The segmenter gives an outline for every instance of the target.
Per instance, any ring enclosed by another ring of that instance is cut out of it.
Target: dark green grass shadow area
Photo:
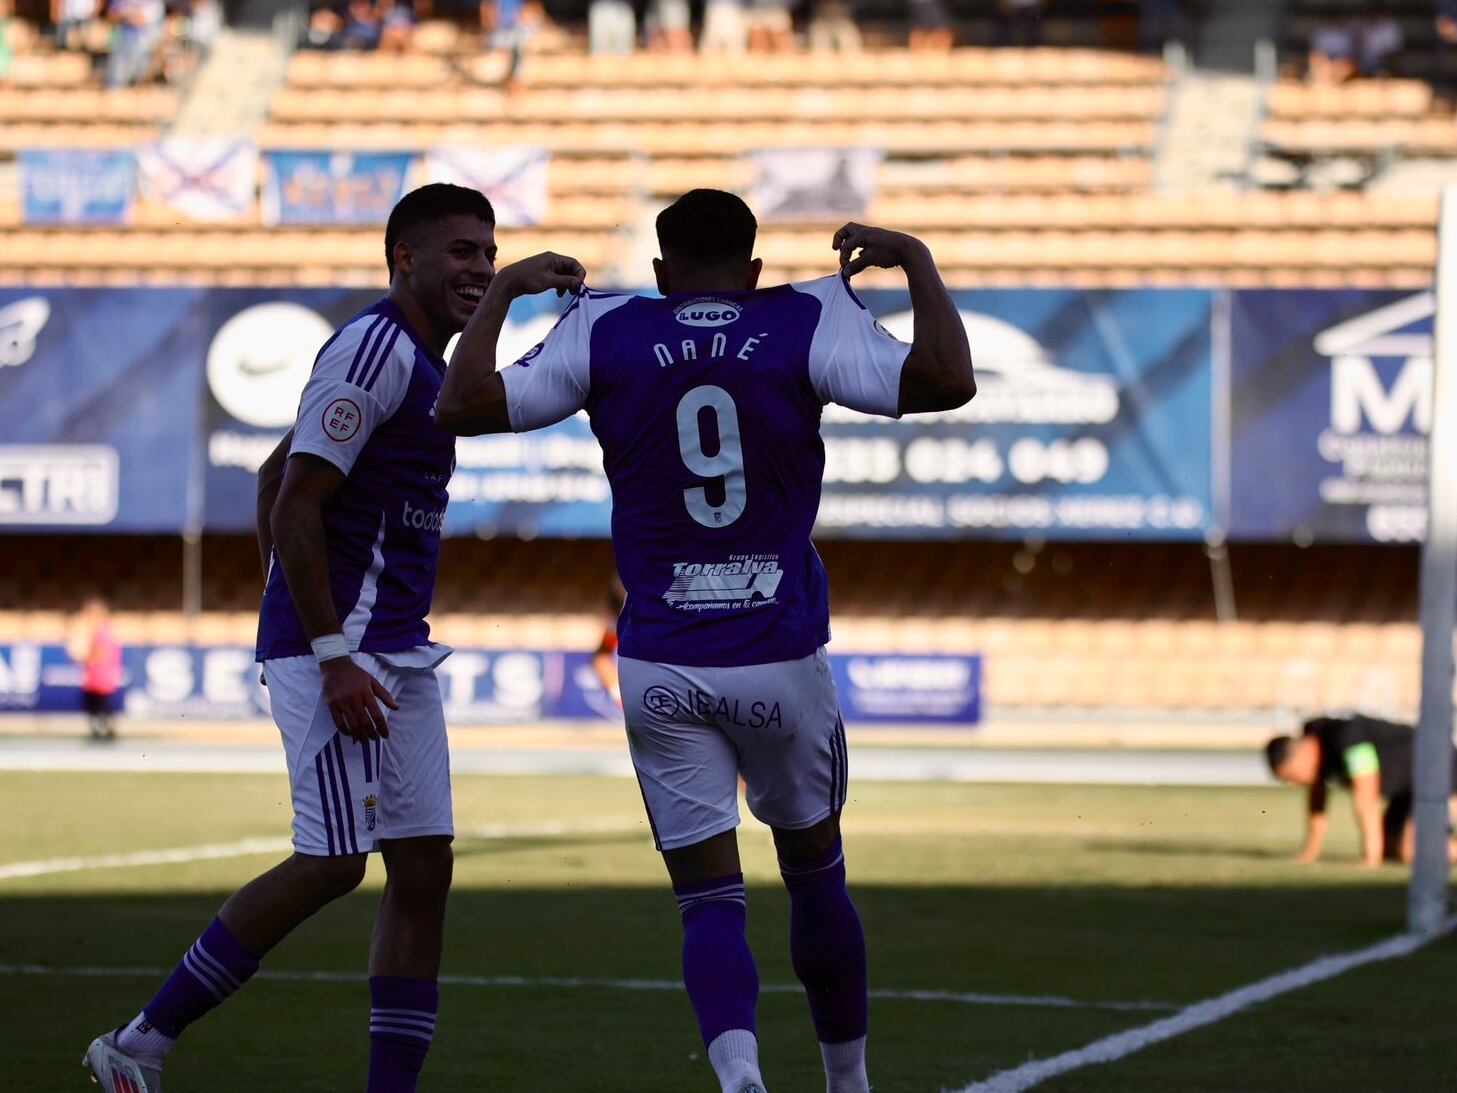
[[[870,940],[872,987],[1180,1004],[1216,994],[1329,952],[1359,947],[1392,932],[1403,906],[1396,876],[1390,882],[1343,888],[1314,883],[1303,887],[1158,888],[860,885],[853,888]],[[486,1089],[675,1092],[713,1089],[689,1007],[680,990],[631,991],[608,987],[531,986],[449,986],[445,991],[439,1038],[421,1093]],[[555,887],[461,887],[452,896],[445,970],[456,975],[677,980],[680,931],[672,894],[663,887],[606,887],[598,883]],[[263,979],[189,1033],[169,1070],[169,1090],[358,1090],[361,1084],[367,992],[363,982],[288,982]],[[931,1093],[1143,1023],[1158,1014],[1085,1007],[1055,1008],[878,999],[872,1004],[872,1067],[879,1089]],[[12,894],[0,900],[0,964],[169,968],[214,913],[226,893],[141,893],[99,895]],[[131,1015],[156,987],[155,977],[0,976],[0,1012],[6,1014],[0,1052],[17,1088],[32,1091],[76,1089],[78,1055],[91,1035]],[[363,972],[376,894],[362,891],[323,911],[272,954],[264,967],[273,971]],[[804,1001],[795,993],[765,993],[759,1015],[767,1077],[776,1093],[824,1088]],[[776,885],[750,886],[751,934],[765,984],[793,984],[787,942],[788,900]]]
[[[1037,1088],[1037,1093],[1161,1093],[1174,1087],[1185,1093],[1443,1093],[1457,1089],[1457,1036],[1453,1030],[1454,985],[1457,981],[1457,940],[1446,938],[1407,957],[1354,970],[1340,977],[1276,998],[1221,1022],[1153,1046],[1117,1062],[1078,1070]]]
[[[642,835],[634,831],[606,832],[564,835],[555,834],[494,837],[489,839],[473,838],[468,835],[457,838],[453,844],[453,853],[456,861],[504,855],[509,853],[542,849],[549,849],[559,853],[613,846],[627,846],[640,847],[643,841]]]

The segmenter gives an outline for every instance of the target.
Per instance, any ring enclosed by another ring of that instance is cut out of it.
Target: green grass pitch
[[[1301,868],[1285,860],[1300,836],[1300,795],[1279,790],[857,784],[844,820],[853,891],[869,936],[873,989],[1062,996],[1091,1003],[1150,1002],[1176,1007],[1395,933],[1404,916],[1404,872],[1355,868],[1353,833],[1337,799],[1329,863]],[[448,985],[421,1093],[479,1091],[689,1093],[716,1088],[682,992],[540,982],[552,978],[676,980],[679,937],[676,909],[647,833],[635,785],[615,778],[456,778],[459,839],[446,954],[447,974],[521,977],[519,985]],[[156,976],[123,968],[170,968],[229,892],[279,855],[257,855],[165,865],[96,869],[0,881],[0,964],[52,966],[60,975],[0,974],[0,1058],[9,1088],[35,1093],[88,1088],[78,1060],[90,1036],[134,1013],[156,985]],[[1457,1037],[1452,1031],[1457,946],[1448,940],[1404,959],[1352,972],[1109,1065],[1088,1067],[1038,1087],[1051,1093],[1421,1093],[1455,1088]],[[285,784],[266,775],[1,774],[0,864],[286,836]],[[368,991],[361,980],[259,980],[188,1033],[167,1067],[168,1093],[295,1090],[322,1093],[362,1088]],[[871,1070],[878,1092],[936,1093],[1158,1018],[1163,1012],[878,998],[872,1002]],[[379,869],[375,862],[365,889],[321,913],[270,956],[267,971],[363,973]],[[793,985],[786,940],[787,907],[766,833],[750,820],[741,831],[750,897],[750,930],[765,985]],[[805,1002],[791,991],[763,995],[759,1023],[767,1082],[774,1093],[824,1089]],[[470,830],[555,824],[562,832],[483,838]]]

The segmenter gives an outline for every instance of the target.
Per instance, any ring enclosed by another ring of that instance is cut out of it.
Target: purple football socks
[[[122,1050],[149,1057],[163,1057],[183,1030],[232,995],[257,971],[260,962],[233,935],[219,918],[215,918],[184,956],[174,971],[139,1015],[118,1034],[118,1043]]]
[[[791,956],[794,969],[805,988],[818,1037],[822,1044],[840,1044],[865,1037],[868,1023],[868,986],[865,939],[860,920],[846,887],[846,874],[842,843],[838,838],[833,846],[815,858],[791,863],[780,860],[781,873],[791,898]]]
[[[438,1008],[438,981],[374,975],[370,980],[371,1006],[370,1034],[371,1048],[367,1093],[414,1093],[419,1075],[432,1042]]]
[[[746,938],[747,905],[742,874],[675,888],[685,930],[682,956],[684,981],[706,1046],[729,1029],[755,1031],[755,1010],[759,987],[757,968]]]

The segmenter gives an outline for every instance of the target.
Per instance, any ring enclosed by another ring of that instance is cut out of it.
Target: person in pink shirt
[[[122,684],[122,650],[113,633],[108,608],[102,600],[95,598],[87,601],[81,612],[78,639],[72,655],[83,668],[82,690],[83,706],[88,718],[91,737],[97,740],[111,740],[116,738],[116,698]]]

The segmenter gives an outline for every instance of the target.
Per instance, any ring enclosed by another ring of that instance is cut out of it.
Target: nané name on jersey
[[[839,275],[761,290],[657,299],[582,289],[546,340],[502,373],[513,430],[537,429],[585,409],[601,445],[612,492],[614,546],[627,597],[619,628],[623,656],[693,666],[735,666],[799,659],[828,641],[828,579],[810,538],[820,499],[825,454],[819,431],[821,408],[830,401],[870,413],[897,417],[900,373],[910,347],[884,332]]]

